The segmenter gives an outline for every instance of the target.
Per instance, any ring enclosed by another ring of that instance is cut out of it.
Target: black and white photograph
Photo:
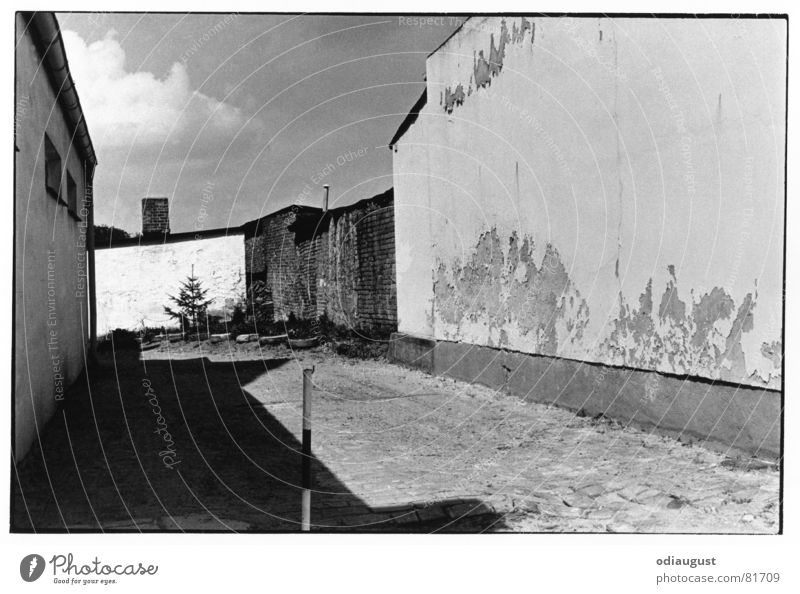
[[[488,591],[536,591],[536,581],[510,582],[530,562],[561,577],[539,583],[553,592],[579,586],[614,592],[710,587],[780,591],[800,585],[788,561],[793,475],[786,466],[793,416],[786,388],[792,230],[788,223],[790,63],[788,5],[739,4],[561,8],[515,5],[370,5],[162,4],[86,6],[59,1],[52,11],[8,9],[7,80],[13,76],[13,162],[6,160],[14,213],[7,221],[9,385],[7,592],[40,586],[165,591],[186,585],[344,591]],[[519,547],[511,570],[493,560],[506,547]],[[186,544],[203,550],[176,560],[169,551]],[[362,582],[373,555],[385,570]],[[320,587],[302,587],[303,574]]]

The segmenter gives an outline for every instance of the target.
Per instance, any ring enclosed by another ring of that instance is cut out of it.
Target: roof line
[[[430,57],[440,49],[457,33],[463,28],[465,23],[472,18],[472,16],[468,16],[453,32],[432,51],[428,54],[426,58]]]
[[[228,227],[197,231],[193,231],[163,234],[159,233],[138,236],[113,240],[108,243],[104,242],[95,244],[95,250],[113,249],[125,247],[163,245],[187,241],[213,239],[223,237],[230,237],[242,235],[245,230],[241,227]]]
[[[72,78],[59,24],[53,12],[24,12],[23,16],[31,31],[34,42],[41,55],[53,91],[64,114],[73,137],[80,151],[93,168],[97,165],[97,159],[76,88]]]
[[[422,93],[403,120],[390,141],[387,147],[391,150],[416,120],[420,113],[427,103],[427,82]]]
[[[272,217],[283,213],[289,210],[293,210],[311,215],[317,215],[322,216],[328,214],[337,215],[348,210],[357,208],[367,202],[393,199],[393,186],[386,190],[373,196],[367,197],[350,204],[330,209],[326,213],[323,208],[305,205],[290,205],[256,219],[251,220],[244,223],[239,227],[246,235],[251,234],[259,227],[262,222]]]

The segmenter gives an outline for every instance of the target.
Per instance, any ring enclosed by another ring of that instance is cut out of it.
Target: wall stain
[[[537,354],[556,355],[580,345],[590,320],[589,306],[570,277],[556,248],[547,243],[541,263],[535,260],[533,239],[513,232],[506,240],[493,228],[482,233],[470,255],[447,262],[438,259],[433,271],[433,322],[441,339],[459,341],[466,340],[501,348],[514,348]],[[682,374],[695,375],[735,382],[747,380],[768,387],[779,387],[781,379],[780,360],[781,342],[763,343],[760,354],[772,363],[773,371],[748,374],[741,337],[754,329],[753,313],[757,302],[757,291],[747,293],[739,305],[722,287],[714,287],[702,295],[691,294],[687,301],[681,300],[675,268],[670,265],[668,279],[661,295],[657,297],[653,279],[649,279],[636,304],[627,304],[622,292],[618,294],[619,308],[596,352],[597,360],[608,364]]]
[[[702,347],[706,341],[709,334],[714,331],[713,325],[720,319],[729,319],[735,307],[733,299],[722,289],[718,287],[714,287],[711,292],[702,296],[699,302],[693,305],[692,311],[692,315],[695,325],[695,329],[691,339],[692,346],[696,348]]]
[[[439,261],[434,272],[434,299],[437,319],[445,323],[444,333],[455,339],[460,338],[464,322],[483,324],[488,330],[489,336],[498,335],[501,348],[509,343],[508,330],[512,327],[522,336],[533,342],[534,352],[542,354],[557,354],[559,343],[580,341],[589,318],[588,305],[570,279],[556,248],[548,243],[541,264],[534,262],[533,241],[528,237],[520,238],[514,231],[508,240],[506,253],[497,229],[493,228],[481,235],[471,256],[464,262],[457,258],[449,264]]]
[[[746,376],[745,356],[741,344],[741,334],[753,330],[753,316],[752,311],[755,307],[755,299],[752,294],[748,293],[739,308],[737,314],[725,343],[725,352],[722,358],[730,362],[730,368],[722,368],[720,377],[725,380],[736,381]]]
[[[465,97],[464,87],[459,83],[453,91],[450,87],[446,87],[444,93],[444,108],[447,113],[452,113],[455,106],[463,104]]]
[[[619,314],[612,322],[608,337],[601,343],[599,355],[613,364],[646,369],[654,369],[683,374],[698,374],[729,381],[742,381],[748,377],[742,342],[742,335],[753,330],[753,311],[756,305],[757,293],[747,293],[737,309],[734,299],[722,288],[716,286],[698,298],[691,296],[690,305],[680,299],[674,265],[668,266],[669,278],[660,301],[657,318],[653,316],[653,280],[649,280],[639,299],[639,308],[632,308],[619,293]],[[749,377],[764,385],[772,385],[773,376],[767,378]],[[774,346],[764,344],[761,354],[773,352]]]
[[[636,361],[637,365],[650,367],[655,363],[663,350],[663,343],[655,328],[655,324],[652,317],[653,308],[652,279],[647,282],[646,290],[639,296],[639,308],[632,310],[625,302],[622,293],[619,293],[619,315],[613,322],[613,327],[609,336],[604,342],[601,348],[615,360],[625,362]]]
[[[520,44],[524,39],[526,31],[531,30],[532,23],[522,16],[521,21],[519,27],[515,21],[512,26],[511,42],[515,44]]]
[[[773,363],[774,367],[779,369],[781,367],[782,357],[782,340],[778,340],[770,343],[764,342],[761,347],[761,351],[762,355]]]
[[[515,19],[512,24],[510,32],[505,19],[501,21],[500,31],[496,38],[494,33],[490,34],[490,42],[488,50],[488,58],[483,48],[473,55],[473,70],[466,88],[460,83],[455,88],[447,87],[442,97],[440,94],[440,104],[447,113],[452,113],[455,107],[462,105],[466,97],[471,96],[473,92],[491,85],[492,79],[501,73],[506,55],[506,49],[509,44],[521,45],[529,30],[531,43],[533,45],[535,34],[535,22],[522,17],[518,23]]]
[[[769,375],[770,375],[770,380],[780,381],[782,374],[782,355],[783,351],[782,342],[780,339],[770,342],[763,342],[761,348],[761,355],[772,363],[773,368]]]
[[[676,286],[677,282],[674,266],[669,264],[668,271],[671,277],[667,284],[667,288],[661,299],[659,310],[659,318],[662,322],[669,320],[677,324],[684,322],[686,315],[686,304],[679,299]]]
[[[505,58],[506,46],[511,40],[505,20],[502,20],[497,48],[495,45],[495,38],[494,34],[490,34],[490,43],[489,56],[488,61],[484,56],[483,50],[479,51],[478,57],[474,59],[473,72],[475,82],[477,89],[491,85],[491,78],[496,77],[502,71],[503,63]]]

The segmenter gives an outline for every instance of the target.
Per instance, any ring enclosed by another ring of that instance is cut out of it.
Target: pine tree
[[[181,287],[177,297],[168,295],[169,299],[176,305],[175,309],[164,306],[165,313],[172,318],[180,321],[182,326],[187,321],[190,330],[196,330],[206,315],[207,308],[214,299],[205,300],[208,289],[203,289],[199,280],[194,275],[193,266],[191,274],[186,281],[181,283]]]

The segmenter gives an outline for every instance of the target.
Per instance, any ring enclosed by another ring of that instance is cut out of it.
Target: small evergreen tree
[[[202,288],[199,280],[194,275],[193,266],[191,274],[186,281],[181,283],[181,287],[177,297],[168,295],[169,299],[176,305],[175,309],[164,305],[164,310],[167,315],[181,322],[182,330],[184,322],[188,323],[190,330],[196,331],[202,321],[206,315],[207,308],[213,300],[208,300],[204,298],[209,290]]]

